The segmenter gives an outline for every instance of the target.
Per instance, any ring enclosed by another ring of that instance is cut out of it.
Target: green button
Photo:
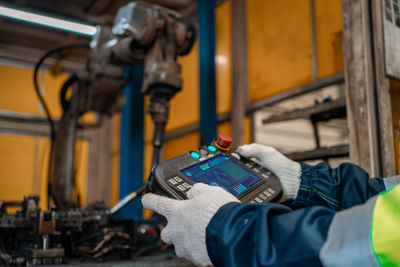
[[[193,151],[190,153],[193,158],[199,159],[200,157],[200,155],[196,152]]]
[[[209,145],[208,147],[208,151],[209,150],[213,152],[216,152],[217,149],[215,149],[217,148],[211,145]]]

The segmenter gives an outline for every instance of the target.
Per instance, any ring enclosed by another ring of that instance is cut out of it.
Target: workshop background
[[[247,81],[247,111],[243,126],[244,134],[242,140],[234,140],[235,144],[256,142],[274,146],[297,159],[314,161],[323,158],[335,164],[349,160],[349,129],[344,112],[330,120],[311,122],[309,113],[301,115],[292,120],[280,117],[289,112],[339,100],[339,110],[344,111],[345,86],[343,36],[343,9],[341,0],[247,0],[245,4],[244,23],[241,27],[245,34],[246,67]],[[88,40],[89,38],[12,20],[4,17],[0,18],[0,201],[19,201],[26,195],[40,195],[40,207],[45,210],[47,201],[47,176],[49,149],[48,126],[42,121],[36,125],[36,117],[44,118],[44,112],[34,91],[32,77],[33,65],[45,51],[58,45]],[[115,204],[121,196],[121,128],[121,114],[116,114],[111,118],[102,117],[90,112],[81,120],[89,125],[93,124],[92,128],[82,131],[76,146],[76,186],[74,195],[83,205],[96,200],[103,200],[109,205]],[[199,40],[187,56],[178,57],[182,66],[183,88],[171,101],[163,159],[170,159],[200,146],[200,134],[198,125],[200,118],[200,100]],[[232,45],[233,1],[215,1],[215,43],[216,97],[218,120],[218,132],[235,136],[232,130],[231,118],[234,76],[232,67],[235,55]],[[126,2],[102,0],[87,10],[89,1],[0,1],[10,5],[66,17],[79,18],[93,22],[101,21]],[[68,72],[82,66],[80,59],[85,52],[63,53],[48,61],[45,70],[40,72],[40,87],[54,118],[60,118],[59,89],[68,76]],[[141,181],[146,179],[150,171],[152,154],[152,123],[149,115],[145,114],[144,128],[143,153],[133,160],[144,168],[138,174],[134,168],[129,175],[130,179]],[[195,1],[152,1],[183,12],[192,19],[196,19]],[[394,103],[391,110],[393,126],[392,145],[396,164],[395,169],[398,174],[398,121],[399,113]],[[337,149],[318,156],[301,153],[298,151],[312,151],[333,146]],[[390,80],[392,99],[396,97],[397,81]],[[23,124],[9,118],[32,118]],[[148,100],[146,96],[142,110],[147,107]],[[316,127],[318,131],[318,142],[314,136]],[[274,115],[277,119],[265,122]],[[369,142],[368,137],[361,142]],[[358,123],[368,124],[367,120]]]

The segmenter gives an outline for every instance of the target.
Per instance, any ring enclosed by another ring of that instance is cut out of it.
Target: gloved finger
[[[164,242],[168,244],[173,244],[173,240],[172,238],[173,234],[171,229],[172,229],[168,224],[161,232],[161,238],[163,241]]]
[[[255,143],[253,143],[251,144],[243,145],[238,147],[237,150],[237,152],[241,155],[245,157],[258,157],[261,152],[260,145]]]
[[[251,143],[253,144],[244,145],[237,148],[238,153],[245,157],[252,157],[256,158],[260,160],[276,151],[274,148],[255,143]]]
[[[179,201],[169,198],[150,193],[149,193],[142,197],[142,203],[144,207],[152,210],[168,218],[168,217],[171,213],[175,205],[177,206]]]
[[[175,254],[180,258],[188,258],[188,260],[190,260],[188,256],[190,256],[186,253],[183,252],[185,252],[183,246],[179,245],[176,245],[175,248]]]
[[[202,183],[195,183],[192,188],[187,192],[187,196],[189,200],[190,199],[194,198],[194,197],[199,195],[210,190],[210,188],[214,188],[215,187]]]

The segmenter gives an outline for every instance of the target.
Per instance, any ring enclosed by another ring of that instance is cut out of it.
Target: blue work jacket
[[[291,202],[284,204],[267,203],[251,204],[229,203],[220,208],[211,220],[206,230],[206,243],[209,256],[214,266],[360,266],[382,266],[386,263],[396,263],[397,256],[387,249],[386,239],[381,234],[391,236],[387,229],[379,219],[373,219],[374,215],[384,214],[376,211],[377,207],[384,210],[388,205],[395,210],[399,207],[392,199],[394,194],[399,195],[400,186],[394,186],[400,182],[400,177],[384,178],[369,178],[369,174],[356,165],[348,163],[341,165],[337,168],[331,168],[328,164],[322,163],[315,166],[301,164],[301,181],[297,197]],[[395,215],[394,222],[391,227],[400,231],[400,216]],[[387,192],[394,187],[398,188],[397,192],[386,194],[386,202],[381,201]],[[400,243],[396,244],[396,249],[400,249]],[[400,242],[400,237],[392,242]],[[373,235],[378,237],[374,242]],[[373,225],[377,230],[372,230]]]

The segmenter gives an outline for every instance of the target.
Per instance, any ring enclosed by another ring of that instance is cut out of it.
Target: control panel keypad
[[[180,191],[184,191],[187,189],[182,185],[178,185],[177,187]]]
[[[168,180],[172,185],[176,185],[178,182],[173,178],[171,178]]]
[[[270,188],[266,189],[272,194],[274,194],[276,191],[274,189]]]
[[[189,185],[189,184],[185,182],[181,185],[187,189],[189,189],[193,186],[191,185]]]
[[[259,197],[264,200],[267,200],[268,197],[266,195],[262,194],[260,194]]]
[[[249,167],[247,168],[252,168],[254,165],[254,163],[248,162],[244,164],[246,165],[245,166]]]
[[[269,177],[270,176],[266,173],[262,173],[261,175],[264,179],[268,179]]]
[[[258,203],[267,202],[273,195],[276,191],[270,187],[269,187],[265,190],[264,190],[256,195],[256,197],[249,203]]]
[[[192,186],[192,185],[185,181],[180,177],[179,176],[175,176],[167,179],[167,183],[170,185],[171,185],[176,188],[180,191],[184,193],[186,193]]]

